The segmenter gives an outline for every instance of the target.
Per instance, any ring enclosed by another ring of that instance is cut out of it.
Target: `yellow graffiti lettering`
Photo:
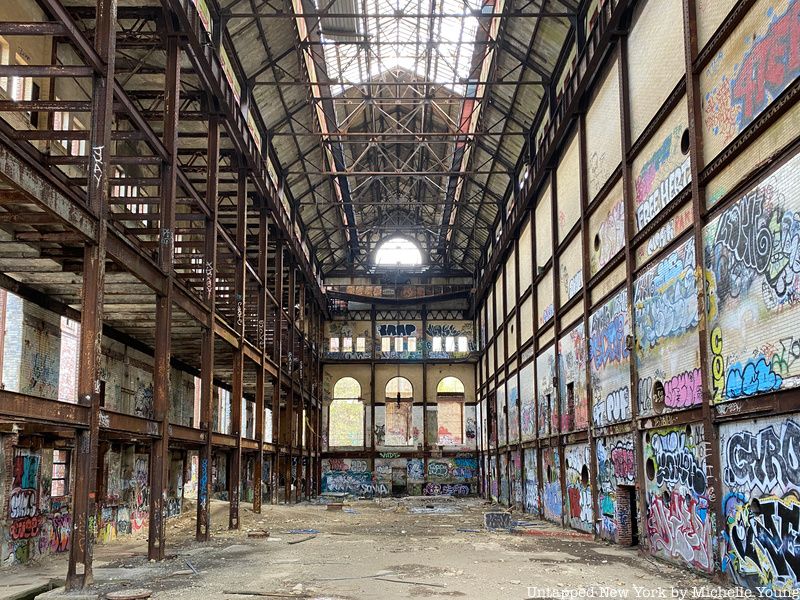
[[[715,327],[712,331],[710,341],[711,341],[712,361],[712,374],[714,394],[713,398],[716,403],[723,400],[725,384],[724,367],[724,360],[722,356],[722,335],[719,327]]]

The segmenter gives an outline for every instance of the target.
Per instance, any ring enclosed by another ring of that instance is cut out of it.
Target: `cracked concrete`
[[[265,506],[261,516],[242,505],[242,531],[226,531],[228,503],[213,503],[214,538],[207,546],[194,542],[194,514],[190,512],[168,522],[169,560],[153,564],[147,560],[145,540],[131,537],[97,547],[96,584],[93,591],[100,595],[122,589],[149,588],[156,599],[245,599],[251,591],[269,597],[334,599],[391,598],[473,598],[488,599],[562,597],[588,589],[627,591],[628,597],[645,597],[641,589],[653,590],[653,597],[683,590],[692,598],[692,588],[712,588],[709,580],[639,554],[636,550],[596,542],[589,536],[573,534],[537,520],[520,532],[488,532],[483,527],[483,513],[491,508],[475,498],[455,501],[456,512],[411,513],[410,508],[434,505],[429,498],[399,500],[352,501],[350,512],[332,512],[317,504]],[[11,575],[17,580],[27,577],[51,577],[60,564],[66,570],[64,560],[15,569]],[[270,537],[262,539],[247,538],[248,531],[269,529]],[[318,534],[288,532],[316,528]],[[288,543],[316,535],[297,544]]]

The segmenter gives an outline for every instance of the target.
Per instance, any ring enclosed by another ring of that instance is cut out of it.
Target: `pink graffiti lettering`
[[[682,373],[672,378],[664,384],[664,399],[665,405],[671,408],[680,408],[702,404],[702,390],[700,369],[694,369],[691,371]]]
[[[633,480],[635,476],[634,459],[633,449],[619,444],[611,450],[611,460],[614,467],[614,474],[618,479],[629,480]]]

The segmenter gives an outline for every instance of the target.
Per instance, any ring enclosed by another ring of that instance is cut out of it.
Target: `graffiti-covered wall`
[[[650,415],[699,405],[703,402],[697,329],[698,321],[696,271],[694,240],[689,238],[643,273],[635,282],[633,305],[636,343],[635,348],[638,381],[637,385],[639,414]]]
[[[551,346],[536,358],[536,381],[539,436],[543,436],[558,432],[558,413],[556,391],[554,383],[555,375],[555,348]]]
[[[632,436],[615,436],[615,437],[596,439],[597,480],[598,508],[599,515],[598,532],[601,537],[616,542],[620,526],[629,525],[623,520],[631,518],[630,512],[620,514],[618,502],[618,496],[622,491],[619,486],[634,486],[636,477],[636,463],[634,453],[634,444]]]
[[[800,385],[800,288],[800,153],[744,194],[704,228],[705,265],[707,270],[709,333],[709,356],[714,402],[721,402]]]
[[[466,320],[458,320],[456,321],[428,321],[425,330],[424,350],[428,358],[439,359],[459,359],[468,357],[477,350],[477,345],[474,330],[474,322]],[[434,347],[434,338],[439,338],[441,342],[440,346]],[[447,338],[453,339],[453,346],[448,350]],[[462,337],[462,346],[460,349],[457,341]],[[463,341],[466,341],[466,347],[463,347]]]
[[[549,447],[542,450],[543,506],[543,514],[544,518],[558,523],[562,523],[563,503],[561,485],[561,474],[559,451],[557,447]]]
[[[432,459],[427,462],[420,458],[404,458],[399,453],[389,452],[381,452],[374,460],[374,469],[370,469],[370,459],[327,458],[322,460],[322,493],[343,493],[354,496],[424,495],[429,496],[466,496],[478,494],[478,469],[477,458],[469,455]]]
[[[590,483],[590,470],[591,458],[588,444],[578,444],[565,447],[565,468],[566,472],[568,521],[571,526],[591,533],[593,524],[592,493]]]
[[[706,572],[713,571],[712,552],[712,522],[709,512],[709,493],[706,469],[706,444],[701,424],[650,431],[644,434],[644,463],[646,482],[646,525],[651,552],[665,559]]]
[[[27,446],[16,445],[21,441],[14,435],[0,435],[0,458],[4,462],[0,468],[0,485],[5,491],[3,495],[4,502],[0,506],[4,512],[0,517],[0,566],[23,564],[51,554],[67,552],[70,545],[72,526],[70,506],[70,489],[56,489],[56,495],[52,485],[54,448],[35,449]],[[70,450],[58,450],[66,453]]]
[[[539,490],[537,450],[534,448],[527,448],[523,454],[525,478],[524,476],[524,492],[525,512],[532,514],[536,516],[541,516],[541,502]]]
[[[332,359],[355,360],[368,359],[372,356],[373,338],[370,331],[371,327],[370,321],[349,321],[333,320],[325,323],[325,357]],[[336,340],[332,346],[331,339]]]
[[[589,317],[589,357],[591,368],[592,403],[593,421],[594,426],[602,426],[628,419],[631,414],[630,374],[629,366],[630,354],[626,339],[631,333],[630,315],[626,290],[621,290]]]
[[[559,378],[559,394],[561,407],[560,426],[560,432],[566,432],[586,428],[588,424],[588,406],[586,380],[586,360],[584,326],[582,321],[566,333],[558,342]]]
[[[724,520],[721,524],[723,544],[722,569],[734,583],[760,590],[765,594],[774,594],[797,588],[800,581],[800,563],[794,548],[800,526],[800,420],[793,417],[776,417],[722,425],[720,429]]]

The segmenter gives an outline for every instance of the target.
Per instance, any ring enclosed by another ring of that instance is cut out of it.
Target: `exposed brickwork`
[[[633,545],[633,540],[631,516],[630,495],[630,486],[619,486],[617,489],[617,517],[619,525],[617,533],[617,540],[620,545],[627,546]]]

